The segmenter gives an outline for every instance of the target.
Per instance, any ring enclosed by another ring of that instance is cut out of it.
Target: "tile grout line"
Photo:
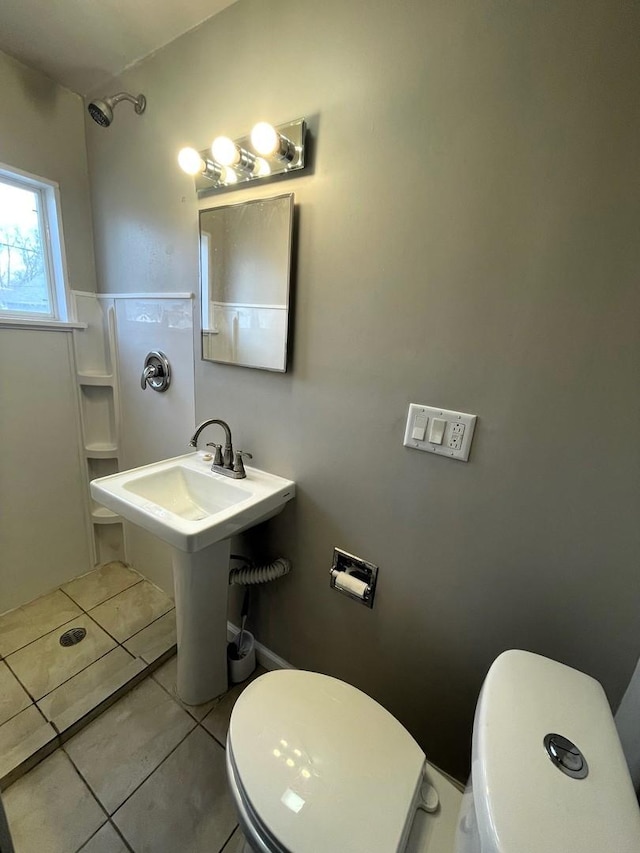
[[[63,746],[59,747],[71,764],[72,767],[95,801],[104,814],[106,818],[105,822],[98,827],[94,833],[84,840],[76,852],[77,853],[108,823],[111,824],[111,819],[107,810],[101,802],[87,781],[83,776],[71,757]],[[126,839],[124,839],[127,849],[132,850]]]
[[[112,648],[102,654],[77,672],[65,679],[45,694],[38,699],[34,699],[34,703],[36,704],[52,694],[56,690],[69,682],[78,675],[79,675],[85,672],[116,649]]]
[[[117,825],[112,821],[110,816],[108,823],[114,830],[118,836],[122,841],[124,845],[130,853],[135,853],[133,848]]]
[[[218,852],[219,853],[224,853],[224,850],[227,845],[228,844],[238,828],[239,828],[239,824],[236,824],[236,825]]]
[[[67,593],[60,588],[60,591],[64,593],[75,605],[81,609],[83,614],[89,618],[121,647],[124,648],[124,643],[129,641],[168,613],[175,609],[175,602],[167,596],[173,605],[166,611],[153,619],[148,623],[123,640],[119,640],[96,618],[92,615],[92,611],[112,600],[119,595],[132,589],[148,579],[140,576],[140,580],[98,603],[88,610],[86,610]],[[125,649],[130,655],[129,649]]]
[[[128,852],[129,853],[135,853],[135,852],[126,839],[122,834],[116,825],[108,818],[106,822],[101,825],[89,838],[84,841],[80,847],[76,849],[75,853],[82,853],[82,851],[88,843],[97,836],[107,825],[111,827],[122,842]]]
[[[62,730],[58,729],[58,724],[52,720],[50,721],[53,728],[57,731],[61,738],[65,736],[75,725],[82,724],[78,730],[78,732],[88,725],[100,716],[101,712],[91,718],[87,723],[82,723],[87,717],[93,715],[97,710],[103,706],[105,711],[111,706],[113,697],[121,691],[126,691],[117,698],[122,698],[143,680],[151,674],[149,671],[149,664],[145,668],[132,675],[124,682],[113,689],[107,688],[109,691],[105,697],[98,703],[86,711],[66,728]],[[133,659],[137,661],[143,659]]]
[[[21,651],[51,633],[52,633],[75,618],[79,618],[85,614],[80,607],[81,613],[76,615],[71,619],[67,619],[54,627],[47,630],[42,634],[10,652],[1,658],[6,662],[7,658],[19,651]]]
[[[0,724],[0,731],[3,726],[7,723],[11,722],[17,716],[22,713],[33,705],[37,707],[36,702],[32,700],[29,705],[17,712],[13,714],[1,723]],[[29,695],[28,698],[32,698]]]
[[[69,593],[61,587],[57,588],[84,612],[88,614],[90,609],[93,609],[103,604],[145,580],[143,576],[136,572],[140,579],[122,589],[117,592],[98,602],[88,609],[84,607],[81,603],[75,600],[70,593]],[[74,579],[66,583],[72,583]],[[99,569],[95,569],[92,571],[96,571]]]
[[[197,728],[198,726],[197,722],[190,717],[191,721],[195,724],[189,730],[152,771],[148,773],[146,777],[140,782],[114,811],[110,818],[114,818],[117,813],[133,796],[157,771],[167,760]]]
[[[31,692],[23,683],[19,677],[6,659],[5,658],[4,662],[7,666],[10,672],[22,688],[32,701],[34,705],[37,703]]]
[[[98,621],[95,617],[91,616],[91,611],[84,611],[87,617],[91,619],[96,624],[116,642],[124,648],[124,643],[129,641],[140,633],[148,628],[158,620],[172,611],[175,610],[175,602],[169,599],[172,603],[172,606],[166,611],[158,616],[154,617],[151,621],[136,631],[128,637],[121,641],[116,638],[111,632]],[[139,584],[134,584],[131,586],[121,592],[125,592]],[[91,610],[93,610],[102,605],[97,605]],[[117,596],[112,596],[108,601],[116,597]]]
[[[108,811],[101,802],[89,783],[84,777],[67,751],[64,744],[59,748],[64,754],[71,764],[74,770],[83,783],[87,788],[93,798],[97,803],[104,814],[106,818],[106,823],[110,818]],[[87,839],[82,843],[84,844],[90,839]],[[99,829],[105,824],[101,824]]]
[[[223,749],[226,753],[226,744],[222,744],[211,731],[210,731],[203,725],[204,721],[204,717],[201,722],[198,722],[198,726],[204,730],[214,741],[216,745]]]
[[[86,612],[85,614],[87,618],[91,620],[92,623],[96,625],[120,647],[124,648],[121,642],[101,624],[98,620],[91,616],[89,612]],[[125,651],[129,651],[125,649]]]
[[[222,694],[214,700],[208,700],[216,703],[209,709],[201,720],[195,717],[188,709],[190,707],[199,707],[197,706],[186,706],[185,708],[186,703],[182,704],[178,698],[159,681],[155,677],[155,675],[158,670],[155,670],[150,674],[153,679],[178,706],[192,717],[196,722],[199,725],[213,712],[226,694],[227,693]],[[173,656],[166,661],[167,664],[175,656]]]
[[[150,622],[142,628],[137,631],[125,640],[122,642],[128,642],[142,632],[158,621],[169,613],[175,610],[175,604],[174,602],[171,608],[160,615],[156,617]]]
[[[81,613],[76,615],[44,633],[28,643],[13,651],[8,655],[3,658],[4,662],[8,664],[8,658],[17,653],[40,641],[49,635],[54,633],[65,625],[82,618],[87,617],[117,643],[118,641],[101,626],[88,612],[84,611],[80,607]]]
[[[219,741],[217,737],[204,726],[204,721],[213,713],[224,698],[230,691],[234,687],[229,687],[227,691],[215,699],[215,703],[201,719],[196,718],[181,703],[164,685],[155,678],[155,673],[158,671],[156,670],[149,675],[181,709],[186,711],[196,721],[196,725],[200,727],[213,739],[216,744],[226,751],[226,739],[224,744]],[[246,679],[245,688],[250,683],[250,679]]]

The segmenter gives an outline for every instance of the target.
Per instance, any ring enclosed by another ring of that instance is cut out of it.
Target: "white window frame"
[[[67,269],[61,213],[59,186],[57,182],[29,173],[0,162],[0,181],[36,193],[39,197],[39,221],[42,237],[42,243],[51,310],[47,315],[41,312],[14,311],[0,310],[0,324],[4,321],[18,321],[38,323],[64,323],[74,320],[71,315]]]

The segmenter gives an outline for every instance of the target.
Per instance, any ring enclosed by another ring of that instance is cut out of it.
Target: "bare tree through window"
[[[0,311],[51,314],[51,307],[38,206],[40,200],[38,193],[0,181]]]

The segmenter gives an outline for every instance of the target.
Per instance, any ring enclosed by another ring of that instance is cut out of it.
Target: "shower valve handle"
[[[161,351],[153,351],[148,353],[145,359],[143,370],[141,377],[141,386],[142,390],[146,389],[147,385],[154,390],[161,392],[166,391],[170,384],[171,378],[171,371],[168,359]]]

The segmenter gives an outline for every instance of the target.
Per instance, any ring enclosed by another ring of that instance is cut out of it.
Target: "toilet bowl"
[[[352,686],[329,676],[294,670],[282,670],[266,674],[247,687],[234,708],[227,741],[227,771],[245,835],[252,850],[273,853],[290,851],[405,850],[412,827],[411,815],[420,810],[426,819],[428,833],[452,846],[462,793],[437,770],[426,764],[423,751],[398,721],[378,703]],[[385,817],[378,823],[371,821],[371,812]]]
[[[227,740],[226,762],[230,786],[246,842],[245,853],[483,853],[597,853],[615,849],[617,853],[637,853],[640,849],[640,814],[606,697],[597,681],[566,666],[528,652],[512,651],[501,654],[489,671],[478,702],[474,727],[471,781],[464,794],[428,761],[416,741],[390,713],[363,692],[329,675],[293,670],[270,672],[247,686],[233,709]],[[557,748],[558,734],[576,744],[577,753],[567,756],[573,767],[584,757],[590,771],[582,778],[572,778],[545,749],[551,735]]]

